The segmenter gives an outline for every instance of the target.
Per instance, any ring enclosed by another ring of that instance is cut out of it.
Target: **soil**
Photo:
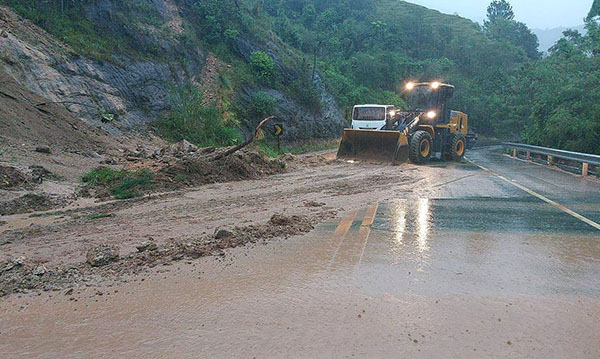
[[[138,273],[142,270],[160,265],[168,265],[172,262],[187,259],[196,259],[207,256],[225,255],[224,250],[277,238],[286,238],[311,231],[314,225],[323,217],[328,217],[331,213],[325,213],[313,218],[302,216],[288,216],[275,213],[266,224],[215,230],[213,235],[204,235],[198,238],[157,245],[153,239],[141,243],[136,246],[137,251],[121,258],[117,244],[105,244],[90,248],[87,252],[85,262],[60,266],[49,269],[40,261],[30,260],[25,257],[17,257],[0,264],[0,297],[13,293],[25,292],[31,290],[57,290],[69,287],[97,283],[98,277],[118,280],[124,275]]]
[[[160,171],[156,180],[161,184],[161,187],[172,187],[174,183],[187,186],[195,186],[204,184],[236,181],[250,179],[257,179],[266,176],[284,172],[286,165],[285,161],[277,159],[270,159],[256,151],[250,150],[244,150],[216,161],[211,161],[210,158],[217,154],[194,156],[189,156],[173,164],[166,167]]]
[[[0,202],[0,215],[9,215],[27,213],[35,211],[45,211],[57,208],[64,204],[65,200],[61,198],[52,198],[44,194],[29,193],[12,200],[4,202]]]
[[[22,172],[15,168],[10,166],[0,166],[0,189],[9,189],[22,186],[27,184],[27,178]]]
[[[223,255],[230,248],[271,240],[281,239],[310,231],[313,226],[340,213],[382,199],[389,198],[400,192],[413,192],[421,178],[421,171],[409,164],[398,167],[356,163],[352,164],[336,161],[333,153],[304,156],[288,156],[284,159],[269,160],[249,150],[230,157],[218,165],[213,165],[190,155],[158,171],[165,183],[186,173],[186,181],[168,192],[156,193],[131,200],[98,202],[92,199],[80,199],[53,212],[42,212],[1,217],[6,223],[0,225],[0,268],[12,267],[0,275],[0,289],[4,295],[32,290],[57,289],[81,285],[90,285],[120,278],[123,273],[133,273],[177,260]],[[102,245],[117,246],[121,259],[101,267],[92,267],[87,261],[86,254],[92,249]],[[23,264],[17,266],[10,264],[20,257]],[[149,244],[157,249],[140,251],[139,247],[148,249]],[[39,275],[40,267],[44,267],[44,275]]]
[[[10,76],[0,70],[0,109],[3,115],[0,128],[0,294],[95,284],[176,260],[222,255],[227,249],[269,240],[281,239],[310,231],[314,225],[343,211],[361,206],[381,198],[388,198],[398,191],[412,191],[421,178],[411,165],[396,167],[336,162],[333,152],[268,159],[251,147],[219,160],[212,159],[226,149],[200,148],[186,142],[170,145],[151,135],[110,134],[73,116],[64,105],[47,100],[22,87]],[[147,169],[154,174],[152,184],[141,197],[122,201],[94,197],[95,191],[82,186],[81,175],[100,166],[131,170]],[[102,266],[93,267],[85,256],[96,248],[101,255],[107,247],[119,254]]]

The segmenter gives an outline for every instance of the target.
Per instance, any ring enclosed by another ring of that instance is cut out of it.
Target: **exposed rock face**
[[[316,113],[311,112],[304,108],[281,92],[275,89],[263,88],[257,90],[267,94],[277,101],[275,112],[278,121],[284,125],[284,131],[282,137],[283,141],[289,141],[328,138],[332,138],[340,135],[343,129],[342,116],[332,96],[325,91],[325,87],[318,76],[314,82],[319,92],[322,109]],[[247,88],[245,97],[249,99],[252,92],[257,91]]]
[[[256,89],[246,88],[241,98],[249,102],[253,92],[264,92],[277,101],[275,115],[285,128],[282,138],[285,141],[291,141],[321,138],[331,138],[339,136],[343,130],[343,117],[332,95],[328,93],[320,76],[316,74],[313,82],[319,94],[319,99],[322,105],[321,110],[317,113],[313,113],[297,103],[278,90],[267,88],[260,88]],[[238,39],[234,46],[235,51],[248,62],[253,51],[262,51],[268,53],[273,59],[284,82],[290,83],[301,76],[296,72],[283,66],[276,51],[278,45],[270,43],[268,48],[261,48],[244,39]]]
[[[23,86],[52,102],[64,104],[72,113],[113,134],[119,134],[122,129],[140,128],[164,115],[164,111],[169,109],[168,99],[169,93],[174,86],[190,83],[200,86],[205,92],[207,102],[219,104],[218,91],[210,90],[219,83],[217,70],[236,71],[198,47],[185,41],[183,21],[186,11],[183,3],[172,0],[148,0],[147,4],[164,22],[164,26],[155,27],[142,25],[128,26],[113,20],[116,12],[121,8],[112,0],[97,0],[86,5],[85,14],[87,19],[106,31],[106,35],[123,39],[137,51],[145,55],[141,57],[113,54],[112,59],[105,61],[94,60],[82,56],[30,22],[21,18],[6,7],[0,7],[0,68],[15,79]],[[338,136],[342,128],[342,117],[332,96],[328,93],[319,77],[314,80],[323,105],[320,113],[312,113],[277,90],[265,90],[278,100],[276,115],[280,117],[286,128],[284,140],[331,137]],[[294,70],[282,65],[278,55],[278,45],[271,43],[258,45],[246,40],[240,39],[235,47],[241,57],[248,60],[252,51],[262,49],[273,57],[284,79],[293,80],[297,75]],[[115,122],[102,121],[101,111],[114,115]],[[249,92],[263,89],[253,89]]]
[[[126,128],[138,127],[158,118],[164,110],[168,109],[167,95],[174,84],[188,81],[195,82],[194,74],[200,74],[206,58],[200,49],[188,49],[175,43],[161,42],[159,46],[164,44],[163,52],[168,55],[186,58],[185,65],[156,61],[138,61],[123,56],[117,57],[118,63],[101,62],[77,56],[73,51],[36,26],[12,13],[9,9],[0,7],[0,29],[6,30],[9,36],[0,39],[0,66],[24,86],[51,101],[66,102],[66,106],[79,117],[91,120],[112,132],[119,132],[109,124],[101,124],[98,114],[101,109],[118,116],[120,125]],[[111,10],[110,1],[103,0],[87,10],[93,19],[99,21],[107,21]],[[142,44],[152,40],[146,38],[135,39]],[[168,11],[164,16],[170,16]]]

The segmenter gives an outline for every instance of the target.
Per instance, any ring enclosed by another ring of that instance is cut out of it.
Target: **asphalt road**
[[[362,209],[345,213],[341,219],[327,222],[305,237],[274,243],[249,251],[235,250],[227,263],[205,260],[192,270],[183,264],[176,272],[150,278],[125,294],[120,291],[110,299],[91,306],[71,303],[31,306],[24,316],[11,315],[5,325],[13,328],[0,341],[6,357],[143,357],[338,358],[342,357],[425,358],[600,358],[600,230],[594,224],[600,223],[600,183],[501,155],[498,148],[483,148],[469,153],[470,163],[434,163],[422,169],[425,174],[433,167],[445,167],[454,174],[450,179],[441,170],[421,182],[423,192],[400,193],[392,200],[366,204]]]

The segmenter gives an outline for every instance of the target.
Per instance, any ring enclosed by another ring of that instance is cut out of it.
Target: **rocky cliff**
[[[139,6],[123,7],[120,1],[98,0],[85,5],[84,16],[103,36],[125,44],[117,47],[106,59],[83,54],[6,7],[0,7],[0,67],[25,87],[52,102],[60,103],[75,115],[114,134],[127,130],[144,130],[149,123],[160,118],[169,107],[169,93],[175,85],[188,84],[201,87],[212,98],[218,97],[219,90],[210,91],[221,85],[216,79],[215,56],[204,50],[198,41],[191,41],[185,33],[185,2],[166,0],[145,0],[135,1]],[[308,110],[278,90],[269,88],[252,88],[236,89],[232,97],[241,98],[237,93],[250,93],[260,90],[271,94],[276,100],[276,114],[286,126],[286,139],[291,141],[313,137],[325,138],[338,136],[342,128],[341,115],[332,96],[328,94],[320,79],[314,81],[322,106],[317,113]],[[278,48],[272,44],[255,44],[245,40],[248,49],[261,48],[277,57]],[[135,20],[143,17],[141,13],[152,12],[153,20],[144,22]],[[281,66],[283,75],[295,76],[290,71]],[[104,114],[109,114],[112,121],[102,121]],[[249,54],[242,52],[237,55],[242,59]]]

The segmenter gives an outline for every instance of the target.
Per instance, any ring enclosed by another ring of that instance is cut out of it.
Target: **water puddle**
[[[81,289],[75,301],[61,293],[24,298],[12,297],[0,303],[0,352],[3,357],[59,357],[64,358],[108,356],[133,358],[154,357],[295,357],[384,356],[392,352],[409,357],[469,356],[475,347],[483,357],[506,350],[506,340],[522,341],[513,356],[560,342],[566,353],[598,354],[600,287],[600,245],[596,233],[584,227],[572,217],[530,199],[498,199],[438,200],[425,198],[374,203],[343,215],[338,221],[327,222],[308,235],[253,248],[237,248],[223,259],[206,258],[192,265],[182,264],[170,267],[168,272],[158,268],[148,277],[133,277],[125,286]],[[586,330],[566,333],[560,324],[570,320]]]

